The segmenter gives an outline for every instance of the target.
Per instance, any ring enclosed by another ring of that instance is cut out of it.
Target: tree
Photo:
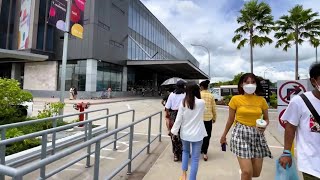
[[[315,48],[316,52],[316,64],[318,61],[318,53],[317,48],[318,48],[320,44],[320,40],[316,38],[312,37],[310,40],[311,45]]]
[[[251,73],[253,73],[253,46],[258,45],[261,47],[268,43],[273,43],[272,39],[266,36],[272,31],[274,26],[273,17],[271,14],[271,9],[268,4],[264,2],[260,2],[260,3],[256,0],[252,0],[246,3],[245,2],[243,9],[240,10],[240,15],[237,19],[237,21],[241,26],[235,30],[235,35],[232,40],[233,43],[239,42],[236,49],[241,49],[245,44],[249,43],[250,49],[250,53]],[[248,38],[249,35],[249,40]]]
[[[23,103],[24,102],[29,101],[32,99],[32,95],[30,92],[24,91],[20,88],[19,83],[17,80],[11,79],[6,79],[0,78],[0,119],[1,121],[10,122],[10,120],[17,118],[22,115],[18,111],[17,107]],[[4,122],[0,122],[1,125]]]
[[[303,5],[297,5],[289,10],[289,15],[285,15],[281,16],[279,20],[276,23],[276,32],[275,36],[278,40],[276,44],[276,48],[283,46],[283,50],[286,51],[294,44],[296,49],[295,66],[295,79],[298,80],[298,73],[299,47],[305,40],[309,40],[313,39],[316,35],[320,35],[320,20],[315,18],[318,16],[318,12],[313,12],[312,9],[303,9]]]

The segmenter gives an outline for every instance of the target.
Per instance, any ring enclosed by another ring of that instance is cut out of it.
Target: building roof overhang
[[[187,60],[128,60],[127,62],[127,66],[132,66],[143,67],[143,68],[151,70],[151,71],[163,74],[170,75],[173,77],[179,77],[185,79],[208,79],[208,75],[206,74],[196,66],[189,61]]]
[[[42,55],[28,52],[15,50],[1,49],[0,50],[0,63],[3,62],[29,62],[44,61],[48,59],[49,57],[45,55]]]

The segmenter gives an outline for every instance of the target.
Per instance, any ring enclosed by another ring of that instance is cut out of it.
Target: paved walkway
[[[222,133],[224,129],[225,123],[227,119],[228,110],[225,108],[218,108],[218,114],[217,123],[213,127],[213,132],[208,153],[209,159],[206,163],[201,157],[199,166],[198,177],[199,180],[219,180],[223,179],[228,180],[235,180],[240,179],[240,171],[238,163],[236,158],[230,151],[229,147],[227,147],[227,152],[221,151],[221,147],[219,141]],[[159,179],[174,180],[178,180],[181,174],[181,162],[173,162],[173,156],[171,146],[171,144],[169,144],[165,151],[161,155],[154,165],[143,179],[144,180],[154,180]],[[273,159],[265,158],[263,168],[261,175],[257,180],[269,180],[274,179],[275,175],[275,160],[281,155],[283,148],[282,142],[276,139],[274,133],[278,133],[278,137],[280,133],[272,128],[273,131],[266,131],[265,133],[269,147],[274,157]],[[231,129],[228,138],[228,142],[230,140]],[[272,121],[270,124],[276,124],[276,121]],[[271,114],[272,118],[276,114]],[[276,126],[274,125],[269,128]]]

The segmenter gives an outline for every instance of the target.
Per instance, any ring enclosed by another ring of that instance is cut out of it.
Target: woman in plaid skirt
[[[256,120],[261,118],[261,114],[268,125],[269,124],[268,111],[268,106],[266,101],[262,96],[258,96],[262,91],[262,87],[258,78],[253,73],[247,73],[242,75],[238,84],[239,95],[233,96],[229,104],[229,117],[223,134],[220,140],[220,144],[226,144],[227,140],[226,137],[232,125],[234,124],[234,128],[231,135],[230,145],[230,149],[237,157],[241,171],[241,180],[250,180],[254,177],[259,177],[262,169],[263,159],[264,157],[268,157],[272,158],[272,156],[264,135],[265,128],[256,127]]]

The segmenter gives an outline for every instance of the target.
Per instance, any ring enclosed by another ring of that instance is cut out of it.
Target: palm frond
[[[237,47],[237,49],[241,49],[243,46],[244,48],[244,46],[249,40],[247,38],[243,38],[245,39],[242,39],[239,43]]]
[[[242,38],[242,35],[240,34],[236,34],[232,39],[233,44],[234,43],[238,41]]]

